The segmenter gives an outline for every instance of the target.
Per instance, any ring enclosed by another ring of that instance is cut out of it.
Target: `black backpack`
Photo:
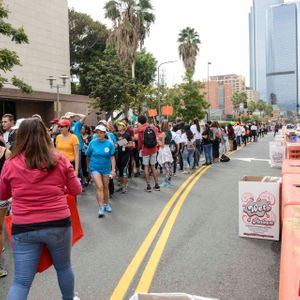
[[[156,146],[157,144],[157,139],[154,129],[149,126],[144,130],[143,135],[143,143],[146,148],[152,148]]]
[[[230,158],[224,154],[220,157],[220,162],[226,162],[230,161]]]
[[[171,140],[170,145],[169,145],[171,153],[174,155],[176,152],[177,154],[177,150],[178,148],[176,142],[173,140]]]

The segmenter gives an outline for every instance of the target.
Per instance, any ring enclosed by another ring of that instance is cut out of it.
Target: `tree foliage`
[[[0,0],[0,34],[9,37],[11,41],[17,43],[15,44],[30,43],[23,27],[18,28],[14,28],[11,24],[5,21],[8,17],[9,12],[4,5],[3,0]],[[7,72],[12,71],[14,66],[22,66],[18,56],[16,52],[3,48],[5,49],[0,49],[0,71]],[[32,88],[21,80],[14,76],[10,80],[2,75],[0,74],[0,89],[3,88],[4,84],[9,83],[17,87],[23,91],[23,92],[30,93],[32,92]]]
[[[196,29],[189,27],[184,28],[179,34],[178,42],[179,44],[178,50],[180,59],[182,59],[186,71],[188,71],[189,70],[193,75],[195,68],[197,55],[199,51],[199,45],[201,42],[198,33],[194,30]]]
[[[90,92],[88,88],[88,83],[86,79],[87,65],[101,58],[106,47],[106,43],[109,33],[109,32],[106,26],[97,21],[95,21],[87,14],[77,12],[72,8],[69,12],[69,28],[70,50],[71,75],[76,76],[79,80],[79,85],[72,85],[72,92],[82,94],[88,95]]]
[[[257,110],[261,113],[260,114],[264,111],[266,107],[266,103],[261,99],[259,99],[256,104],[256,106]]]
[[[131,95],[135,93],[135,86],[133,80],[128,76],[128,72],[126,67],[122,65],[114,49],[108,47],[104,52],[102,58],[91,64],[86,67],[86,78],[90,92],[91,90],[90,97],[94,98],[93,107],[101,110],[107,112],[107,118],[111,117],[114,111],[119,110],[127,109],[131,99]]]
[[[188,71],[185,78],[185,82],[175,87],[173,91],[172,91],[176,116],[182,117],[187,122],[195,118],[203,119],[205,115],[205,111],[204,110],[208,108],[209,104],[205,101],[204,96],[200,91],[203,86],[202,82],[192,80],[192,72]]]
[[[231,100],[235,111],[238,112],[240,107],[240,104],[248,102],[247,101],[247,96],[246,92],[242,91],[241,92],[237,92],[233,93]]]
[[[247,105],[247,110],[252,113],[256,110],[256,103],[253,101],[249,101]]]
[[[152,84],[155,79],[155,75],[157,68],[157,62],[155,58],[154,58],[152,54],[148,53],[144,50],[140,52],[137,52],[136,57],[136,82],[138,83],[146,86]]]
[[[115,47],[122,62],[132,66],[132,77],[135,78],[135,57],[137,49],[142,47],[147,34],[149,32],[151,24],[155,22],[155,17],[152,12],[153,8],[151,4],[150,0],[110,0],[104,5],[105,13],[105,17],[111,19],[113,22],[113,29],[109,38],[110,43]]]

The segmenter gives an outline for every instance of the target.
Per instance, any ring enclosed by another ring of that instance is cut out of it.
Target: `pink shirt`
[[[73,195],[77,195],[81,193],[82,189],[79,179],[75,176],[73,167],[67,159],[60,154],[56,154],[57,160],[57,164],[52,171],[43,171],[36,169],[27,169],[25,165],[25,156],[21,155],[13,159],[7,159],[2,170],[0,184],[0,199],[6,200],[12,197],[12,220],[14,224],[28,224],[45,222],[63,219],[70,216],[70,212],[66,200],[65,191]]]

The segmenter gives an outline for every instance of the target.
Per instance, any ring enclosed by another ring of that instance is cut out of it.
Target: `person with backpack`
[[[205,129],[202,134],[202,141],[205,158],[205,163],[202,164],[204,165],[211,165],[212,163],[212,148],[213,134],[208,124],[205,124]]]
[[[157,160],[157,146],[158,142],[157,141],[158,129],[152,124],[147,123],[147,117],[143,115],[138,117],[138,122],[141,124],[138,131],[139,135],[138,140],[139,150],[141,151],[144,168],[144,172],[146,180],[146,185],[145,192],[153,192],[150,184],[149,167],[150,166],[155,183],[153,190],[160,191],[160,187],[158,183],[158,178],[155,167]]]
[[[213,153],[213,161],[215,162],[219,160],[220,155],[219,150],[221,139],[222,131],[221,131],[219,123],[216,121],[214,121],[211,126],[210,130],[212,131],[213,135],[212,145]]]
[[[162,166],[164,175],[165,175],[165,181],[161,183],[160,187],[167,187],[171,186],[172,171],[172,167],[173,157],[170,149],[170,145],[172,138],[172,134],[170,130],[169,131],[169,126],[168,121],[162,121],[161,126],[161,134],[159,140],[159,146],[160,146],[157,159],[158,163]]]
[[[196,148],[195,145],[195,140],[193,132],[191,130],[189,125],[185,125],[184,127],[184,131],[181,138],[183,146],[181,151],[182,155],[184,171],[182,172],[185,174],[190,174],[192,171],[194,164],[194,153]]]

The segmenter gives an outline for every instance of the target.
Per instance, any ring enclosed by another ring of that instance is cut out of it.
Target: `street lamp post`
[[[209,105],[208,109],[207,120],[208,122],[210,119],[210,93],[209,78],[209,67],[211,64],[211,62],[208,62],[207,65],[207,97]]]
[[[62,84],[58,84],[54,85],[54,81],[57,79],[53,76],[48,76],[50,77],[46,79],[49,80],[50,88],[56,88],[56,97],[55,110],[57,114],[57,118],[61,117],[60,116],[61,107],[60,106],[60,88],[64,88],[66,85],[66,81],[70,78],[66,75],[64,74],[60,76],[61,81],[62,79]]]
[[[159,101],[159,120],[160,122],[161,114],[161,101],[159,93],[160,87],[160,75],[159,71],[161,66],[165,64],[174,63],[178,61],[175,60],[173,61],[167,61],[163,62],[160,64],[159,65],[157,69],[157,77],[158,75],[157,82],[158,95]]]

